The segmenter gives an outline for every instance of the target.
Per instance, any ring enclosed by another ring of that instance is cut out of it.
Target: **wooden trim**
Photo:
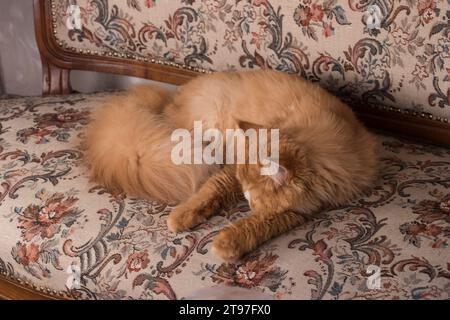
[[[417,116],[409,115],[403,113],[397,112],[379,110],[374,108],[362,107],[353,107],[357,115],[364,124],[371,128],[383,130],[403,135],[410,138],[413,137],[428,142],[444,146],[450,146],[450,124]]]
[[[139,61],[116,58],[117,57],[85,55],[66,51],[59,47],[54,38],[53,33],[51,17],[51,0],[34,0],[34,16],[36,39],[37,43],[42,59],[44,67],[43,94],[55,94],[69,92],[70,85],[68,82],[68,71],[73,70],[82,70],[117,74],[122,75],[138,77],[173,84],[182,84],[200,73],[171,66],[161,65]],[[51,69],[49,77],[48,69]]]
[[[48,61],[42,58],[42,80],[43,86],[42,91],[43,95],[69,94],[73,92],[70,82],[70,70],[60,68],[52,64]]]
[[[56,298],[36,291],[32,289],[14,282],[0,275],[0,299],[7,300],[56,300]]]
[[[56,64],[54,59],[52,59],[52,55],[50,49],[50,42],[51,33],[49,21],[49,14],[44,14],[52,12],[47,9],[51,2],[35,0],[33,4],[34,8],[35,36],[41,57],[42,67],[42,95],[59,94],[68,94],[72,92],[70,81],[70,72],[71,68]]]

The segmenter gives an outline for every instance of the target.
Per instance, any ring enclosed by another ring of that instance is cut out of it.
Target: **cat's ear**
[[[245,121],[235,119],[238,125],[239,128],[245,131],[249,129],[253,129],[257,130],[259,129],[263,129],[264,127],[258,124],[253,123]]]
[[[291,179],[292,175],[291,171],[282,165],[281,166],[279,163],[277,172],[273,175],[270,176],[274,181],[280,185],[282,185],[289,181]]]
[[[262,174],[267,176],[278,184],[281,185],[285,184],[286,182],[292,178],[292,172],[286,167],[279,163],[272,160],[268,159],[268,165],[263,167],[261,172]]]

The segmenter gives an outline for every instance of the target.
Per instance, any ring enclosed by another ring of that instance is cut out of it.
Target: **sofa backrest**
[[[179,84],[198,74],[222,70],[243,70],[259,68],[269,68],[298,75],[319,83],[353,106],[366,122],[379,128],[385,128],[450,144],[449,122],[450,114],[450,5],[448,1],[434,0],[411,0],[407,1],[381,0],[197,0],[35,0],[37,36],[41,52],[50,66],[54,65],[62,69],[85,69],[126,74]]]

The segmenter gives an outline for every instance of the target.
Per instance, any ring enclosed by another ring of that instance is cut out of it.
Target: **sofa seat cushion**
[[[450,150],[383,135],[378,136],[382,143],[383,172],[372,194],[339,209],[318,214],[306,224],[267,243],[237,263],[225,264],[210,252],[211,240],[221,228],[250,212],[244,201],[231,214],[216,217],[191,232],[176,235],[167,231],[166,218],[172,208],[164,204],[132,198],[122,194],[112,194],[90,181],[78,147],[82,132],[93,109],[108,96],[121,93],[101,93],[97,94],[38,98],[0,99],[0,272],[8,278],[65,297],[96,299],[177,299],[192,297],[208,288],[239,287],[277,299],[450,299],[450,188]],[[377,270],[381,272],[380,283],[376,281]]]

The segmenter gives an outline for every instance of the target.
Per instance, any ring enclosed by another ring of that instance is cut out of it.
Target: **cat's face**
[[[263,165],[261,163],[255,164],[242,164],[237,166],[237,177],[241,184],[242,189],[253,211],[270,212],[274,213],[289,210],[296,210],[300,205],[299,201],[301,198],[304,189],[304,185],[301,172],[302,168],[302,160],[298,153],[297,146],[291,146],[288,144],[281,145],[280,155],[280,159],[277,165],[278,169],[271,175],[263,175],[262,172]],[[282,139],[279,144],[283,144]]]

